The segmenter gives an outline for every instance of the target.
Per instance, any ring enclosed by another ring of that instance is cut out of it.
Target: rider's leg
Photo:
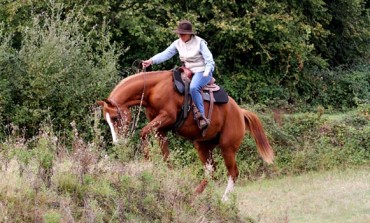
[[[206,77],[203,76],[203,72],[198,72],[200,73],[195,73],[192,78],[192,80],[190,84],[190,93],[194,102],[194,103],[198,109],[201,115],[200,119],[204,121],[200,123],[202,129],[203,128],[207,126],[208,124],[205,114],[203,100],[201,93],[201,89],[211,81],[212,75],[211,73]]]

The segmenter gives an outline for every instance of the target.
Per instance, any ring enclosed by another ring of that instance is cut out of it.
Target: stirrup
[[[202,130],[207,128],[210,123],[210,122],[207,118],[203,117],[200,117],[199,120],[199,128]]]

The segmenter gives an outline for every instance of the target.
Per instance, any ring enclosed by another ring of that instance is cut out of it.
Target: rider
[[[144,68],[149,66],[152,64],[159,64],[171,58],[178,53],[181,61],[185,67],[189,69],[194,73],[190,85],[190,93],[193,100],[200,113],[199,118],[199,127],[202,129],[206,128],[209,124],[209,120],[206,118],[204,110],[203,99],[201,93],[201,89],[211,81],[215,65],[212,54],[207,46],[206,41],[196,35],[192,28],[191,22],[184,20],[179,22],[177,29],[173,31],[179,35],[179,39],[175,40],[169,47],[162,52],[157,54],[151,58],[142,62]]]

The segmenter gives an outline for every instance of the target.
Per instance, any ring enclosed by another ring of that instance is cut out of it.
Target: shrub
[[[11,123],[17,125],[21,128],[25,127],[28,137],[35,135],[38,128],[45,116],[50,115],[56,130],[67,130],[71,121],[76,120],[78,128],[84,130],[88,136],[90,123],[86,117],[95,101],[106,96],[118,79],[117,60],[122,51],[118,45],[110,42],[110,32],[104,27],[99,30],[92,29],[86,35],[82,34],[82,26],[78,21],[83,15],[73,11],[62,15],[63,9],[56,4],[51,6],[51,9],[43,14],[32,16],[33,24],[29,27],[22,27],[22,43],[18,50],[12,49],[9,41],[2,42],[0,49],[0,59],[1,67],[0,80],[8,80],[2,83],[0,107],[2,126]],[[8,40],[7,36],[0,31],[0,39]],[[99,39],[99,45],[95,45],[92,39]]]
[[[364,65],[345,69],[346,68],[339,68],[331,70],[320,70],[316,71],[316,76],[311,77],[316,77],[306,81],[306,84],[312,86],[303,93],[311,105],[323,105],[327,108],[330,106],[336,109],[343,109],[356,107],[370,102],[370,77],[369,79],[370,66]]]

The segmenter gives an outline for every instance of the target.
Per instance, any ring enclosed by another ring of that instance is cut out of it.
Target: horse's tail
[[[260,154],[264,161],[270,164],[273,163],[274,157],[274,153],[265,134],[262,124],[260,120],[257,115],[249,111],[242,109],[246,126],[246,129],[250,131],[252,136],[255,140],[258,150],[259,154]]]

